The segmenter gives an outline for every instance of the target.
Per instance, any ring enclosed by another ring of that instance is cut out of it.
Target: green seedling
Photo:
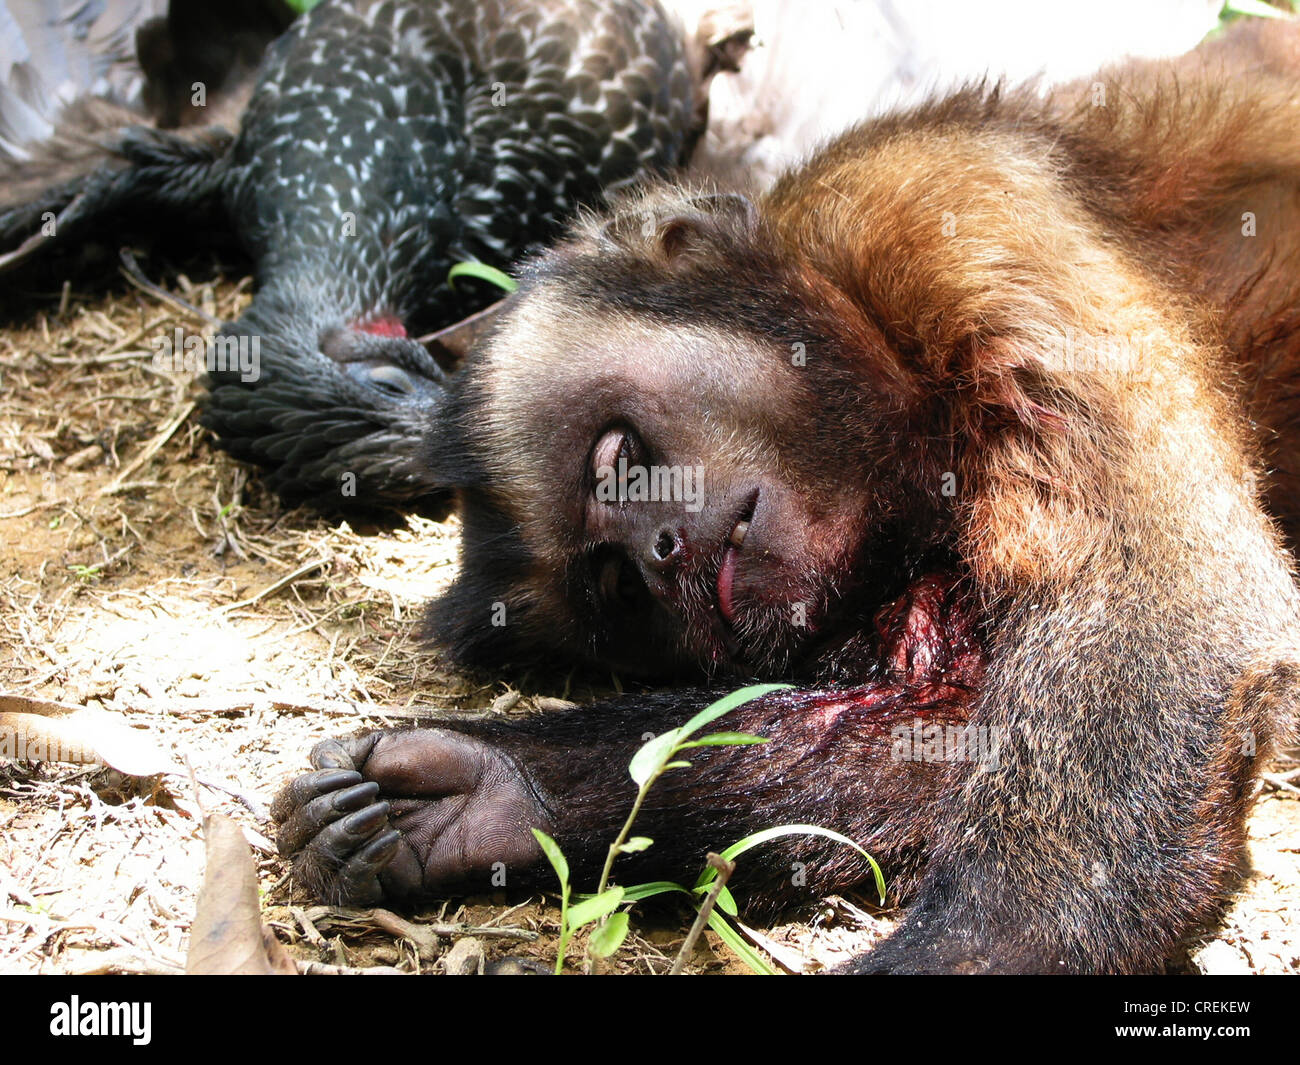
[[[629,912],[618,907],[663,893],[683,893],[698,908],[713,889],[718,872],[707,865],[691,889],[667,880],[626,887],[610,884],[613,866],[619,855],[642,852],[654,844],[651,838],[630,834],[650,789],[664,772],[691,765],[679,755],[698,747],[751,745],[768,742],[765,738],[742,732],[721,731],[694,738],[696,733],[742,704],[790,685],[767,684],[745,687],[707,706],[683,725],[651,739],[638,750],[629,764],[629,773],[638,789],[631,812],[609,849],[596,892],[571,905],[572,890],[568,863],[557,842],[541,830],[532,830],[561,884],[560,936],[555,972],[560,974],[573,933],[586,925],[597,923],[589,939],[588,952],[598,958],[609,957],[620,948],[629,931]],[[728,847],[720,856],[729,861],[763,843],[788,835],[817,835],[850,846],[870,863],[881,902],[885,899],[885,884],[879,865],[857,843],[838,833],[816,825],[795,824],[772,827],[752,834]],[[767,975],[777,972],[739,933],[726,917],[736,917],[739,908],[725,884],[716,890],[716,902],[706,921],[724,943],[753,970]]]
[[[460,277],[469,277],[488,282],[500,288],[507,293],[515,291],[519,284],[502,271],[477,261],[467,261],[454,264],[448,274],[448,282],[454,290],[456,279]]]

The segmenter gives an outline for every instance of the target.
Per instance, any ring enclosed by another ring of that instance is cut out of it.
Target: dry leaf
[[[261,924],[256,871],[251,851],[238,824],[221,815],[213,813],[205,821],[206,863],[203,886],[199,894],[186,967],[189,975],[289,975],[295,973],[295,966],[285,950]]]
[[[0,758],[28,761],[55,761],[79,764],[104,764],[132,776],[145,776],[182,771],[170,756],[161,749],[146,732],[126,726],[121,717],[102,710],[77,707],[11,694],[0,694]]]

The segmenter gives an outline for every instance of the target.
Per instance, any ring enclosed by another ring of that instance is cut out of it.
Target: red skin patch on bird
[[[408,334],[406,329],[400,320],[390,315],[386,315],[355,323],[353,328],[359,331],[379,336],[399,338],[407,338]]]

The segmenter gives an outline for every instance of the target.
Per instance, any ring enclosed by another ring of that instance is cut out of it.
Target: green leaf
[[[629,765],[629,771],[632,778],[639,787],[643,787],[650,779],[663,769],[680,737],[680,729],[671,729],[648,741],[636,752]]]
[[[613,911],[624,900],[624,888],[616,885],[599,894],[572,905],[568,912],[568,921],[571,928],[576,929],[601,918]]]
[[[1241,15],[1268,18],[1288,18],[1286,13],[1270,5],[1262,0],[1227,0],[1221,11],[1220,18],[1229,15]]]
[[[569,867],[563,852],[553,838],[541,830],[533,828],[532,833],[537,840],[549,862],[555,871],[560,881],[562,888],[567,888],[569,881]]]
[[[630,838],[620,845],[618,849],[620,853],[638,853],[646,850],[654,843],[652,838],[641,836],[637,836]]]
[[[719,892],[715,902],[716,907],[721,910],[729,916],[734,917],[738,916],[738,907],[734,897],[727,886],[724,885]]]
[[[729,915],[734,917],[738,915],[738,908],[733,895],[725,884],[720,890],[714,904]],[[695,905],[699,906],[712,888],[712,881],[695,886],[691,891],[698,895],[702,898],[698,900]]]
[[[661,881],[657,882],[649,882],[631,887],[625,889],[624,901],[636,901],[670,892],[679,892],[690,895],[690,891],[682,885],[672,882]]]
[[[708,924],[729,948],[750,968],[761,975],[780,975],[779,971],[768,962],[715,909],[710,915]]]
[[[746,837],[721,852],[721,857],[727,860],[733,860],[739,855],[758,845],[783,836],[804,834],[824,837],[851,847],[867,860],[871,866],[878,894],[883,905],[886,892],[883,874],[876,860],[854,841],[837,832],[815,825],[792,824],[766,829]],[[711,883],[716,877],[716,871],[710,866],[705,868],[696,882],[696,888]]]
[[[686,760],[675,760],[664,764],[661,770],[665,770],[677,768],[689,768],[692,763]]]
[[[518,287],[518,283],[502,271],[483,263],[475,261],[455,263],[448,272],[448,282],[454,289],[456,277],[471,277],[491,283],[507,292],[514,292]]]
[[[700,711],[678,730],[682,739],[688,738],[701,728],[711,723],[737,707],[773,691],[788,689],[793,685],[783,684],[759,684],[745,687],[727,695]]]
[[[629,918],[627,912],[621,912],[612,915],[604,925],[593,931],[589,940],[589,949],[592,954],[601,958],[607,958],[617,951],[628,934]]]
[[[687,741],[678,745],[679,750],[696,747],[736,745],[755,745],[769,742],[768,738],[742,732],[717,732],[695,740]]]

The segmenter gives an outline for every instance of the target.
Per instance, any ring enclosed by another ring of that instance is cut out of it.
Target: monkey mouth
[[[757,489],[747,501],[740,515],[732,527],[722,547],[722,557],[716,582],[716,592],[719,613],[726,625],[733,626],[735,618],[734,594],[737,563],[755,513],[759,493]]]

